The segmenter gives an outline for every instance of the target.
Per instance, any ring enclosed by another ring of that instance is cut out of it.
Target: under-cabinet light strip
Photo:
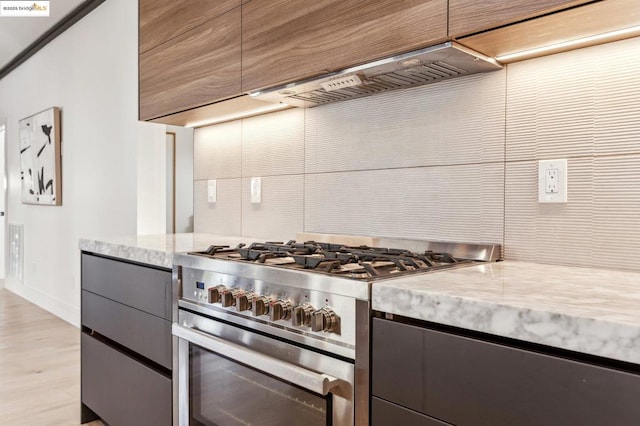
[[[628,28],[605,33],[595,35],[568,41],[545,46],[504,55],[496,56],[497,61],[506,61],[522,57],[535,55],[549,51],[568,47],[594,41],[602,40],[636,32],[640,33],[640,25]]]
[[[285,103],[278,103],[280,104],[269,105],[257,108],[252,109],[238,113],[221,116],[216,118],[189,123],[184,126],[193,128],[205,126],[219,123],[253,116],[283,109],[290,107]]]

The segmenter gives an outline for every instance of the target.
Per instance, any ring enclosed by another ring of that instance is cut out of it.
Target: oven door
[[[351,363],[243,329],[189,313],[184,314],[191,317],[190,321],[181,321],[183,325],[173,324],[173,333],[178,339],[178,413],[179,425],[213,425],[217,426],[238,425],[259,425],[264,426],[289,424],[322,425],[353,425],[353,385],[354,367]],[[219,329],[224,336],[215,336],[211,331]],[[194,322],[204,323],[204,327],[198,327]]]

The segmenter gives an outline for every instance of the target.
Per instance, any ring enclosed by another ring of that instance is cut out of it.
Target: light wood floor
[[[53,426],[68,425],[79,425],[80,417],[80,330],[34,305],[2,287],[0,280],[0,425],[49,425]],[[86,424],[94,426],[103,425],[99,421]]]

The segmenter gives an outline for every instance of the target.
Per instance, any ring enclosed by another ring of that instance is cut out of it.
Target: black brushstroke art
[[[51,143],[51,131],[53,126],[47,125],[46,124],[41,126],[43,133],[47,136],[49,146]],[[38,151],[37,157],[40,157],[44,149],[47,145],[47,143],[45,143],[42,148]]]
[[[56,199],[60,198],[56,192],[56,176],[58,164],[55,157],[59,156],[57,142],[54,138],[57,134],[54,123],[59,119],[58,110],[54,108],[28,118],[21,122],[25,133],[21,132],[21,141],[22,145],[20,149],[21,159],[21,177],[23,188],[23,202],[30,202],[52,204],[56,204]],[[48,150],[46,145],[52,145]]]
[[[40,172],[36,173],[38,174],[38,194],[43,195],[41,194],[45,194],[47,189],[51,189],[50,190],[51,195],[53,195],[53,179],[50,179],[45,186],[44,175],[44,167],[42,167]]]

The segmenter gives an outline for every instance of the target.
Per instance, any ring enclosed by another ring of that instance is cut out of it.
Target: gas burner
[[[340,244],[320,243],[313,241],[298,242],[292,240],[285,242],[270,241],[264,242],[254,242],[249,245],[241,244],[235,247],[212,245],[206,251],[191,253],[197,255],[232,261],[259,263],[267,266],[302,270],[361,280],[383,278],[403,274],[421,272],[451,267],[457,264],[470,262],[469,261],[457,259],[447,253],[428,250],[420,253],[404,249],[362,246],[349,246]]]

